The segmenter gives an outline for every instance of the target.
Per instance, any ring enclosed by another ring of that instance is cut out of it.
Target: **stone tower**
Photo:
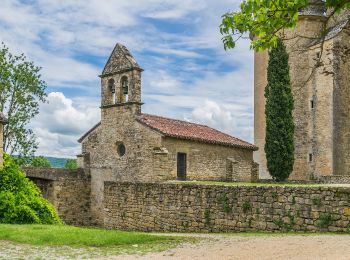
[[[2,169],[3,165],[3,158],[4,152],[3,141],[4,129],[4,125],[8,122],[5,116],[0,112],[0,169]]]
[[[134,113],[139,114],[141,109],[141,72],[143,71],[126,47],[118,43],[117,43],[105,66],[101,75],[100,74],[101,82],[101,96],[102,94],[101,105],[102,111],[108,110],[113,107],[116,108],[124,107],[123,108],[131,109]],[[104,114],[102,113],[102,119]]]
[[[289,53],[290,76],[295,106],[293,114],[295,123],[295,159],[294,170],[289,179],[309,179],[313,177],[344,174],[346,162],[350,160],[349,151],[349,139],[350,127],[346,128],[346,123],[349,119],[348,103],[350,99],[348,92],[350,85],[342,79],[349,74],[349,63],[344,62],[344,50],[350,45],[345,32],[350,25],[342,20],[332,27],[327,22],[326,9],[322,0],[313,0],[308,8],[301,10],[298,23],[294,30],[287,30],[283,32],[283,39]],[[268,52],[255,53],[254,79],[255,117],[255,143],[260,149],[255,153],[254,158],[260,165],[260,178],[269,178],[264,151],[266,122],[265,117],[265,103],[264,92],[267,81]],[[342,47],[342,54],[336,46],[339,43]],[[324,44],[321,44],[325,31],[326,33]],[[340,69],[337,63],[342,64]],[[350,16],[341,14],[346,18]]]

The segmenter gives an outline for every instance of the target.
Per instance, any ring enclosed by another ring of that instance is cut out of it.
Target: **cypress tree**
[[[266,120],[266,129],[265,150],[268,170],[273,179],[277,181],[282,181],[287,179],[293,170],[294,158],[294,124],[292,112],[293,112],[294,104],[291,88],[288,62],[289,56],[283,43],[280,39],[276,46],[269,51],[269,60],[267,72],[267,77],[268,83],[265,90],[266,104],[265,110]]]

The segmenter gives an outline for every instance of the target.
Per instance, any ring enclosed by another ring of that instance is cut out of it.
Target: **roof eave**
[[[253,145],[246,145],[248,146],[242,145],[234,144],[216,141],[200,139],[201,138],[195,138],[183,136],[173,135],[165,133],[162,132],[158,130],[160,132],[165,136],[182,140],[186,140],[199,142],[209,144],[213,144],[222,146],[231,147],[242,149],[252,150],[253,151],[257,151],[259,148],[257,146]],[[145,125],[153,129],[154,128],[150,126],[146,124]]]
[[[145,70],[140,67],[129,67],[131,68],[120,69],[122,70],[117,70],[113,72],[109,73],[103,73],[97,76],[101,78],[109,76],[114,76],[114,75],[123,73],[135,70],[137,70],[141,72],[142,72]]]
[[[78,139],[78,142],[81,143],[83,142],[85,138],[89,136],[90,132],[91,133],[101,125],[101,122],[98,123],[84,134],[83,136]]]

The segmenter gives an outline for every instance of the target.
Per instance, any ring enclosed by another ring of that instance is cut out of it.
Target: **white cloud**
[[[195,108],[193,110],[189,115],[185,116],[186,120],[207,125],[218,129],[224,132],[246,140],[252,142],[253,140],[253,129],[250,121],[252,120],[252,114],[243,107],[236,107],[233,105],[222,105],[210,100],[206,100],[202,105]]]
[[[252,53],[249,49],[249,41],[241,41],[235,50],[224,52],[218,27],[223,13],[238,8],[240,0],[176,0],[125,1],[121,0],[88,0],[62,1],[40,0],[28,1],[2,0],[0,10],[0,41],[4,41],[14,53],[24,52],[37,65],[43,67],[42,74],[49,86],[64,93],[50,93],[49,98],[50,103],[42,105],[40,116],[32,123],[40,141],[39,153],[49,155],[71,156],[79,152],[79,147],[75,140],[98,121],[99,115],[100,89],[98,75],[116,42],[124,43],[136,57],[141,66],[146,70],[143,74],[143,98],[145,111],[182,119],[187,118],[203,123],[251,141],[253,104],[252,93],[253,80]],[[174,26],[173,30],[163,30],[165,26]]]
[[[100,113],[98,108],[98,104],[94,99],[93,101],[89,100],[78,100],[81,102],[74,101],[64,96],[64,94],[60,92],[53,92],[48,95],[48,103],[41,104],[40,113],[33,121],[31,125],[38,138],[39,146],[38,154],[43,154],[47,155],[64,157],[65,156],[73,156],[79,153],[80,149],[80,146],[77,141],[80,136],[81,136],[100,120]]]

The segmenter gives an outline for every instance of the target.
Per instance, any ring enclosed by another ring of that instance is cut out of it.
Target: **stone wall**
[[[334,101],[335,105],[334,110],[334,140],[333,138],[334,146],[334,171],[336,175],[346,175],[350,176],[350,24],[345,28],[334,41],[335,54],[334,55],[334,80],[335,84],[334,89]]]
[[[154,153],[154,176],[164,175],[163,179],[156,178],[159,180],[177,180],[177,152],[186,153],[187,157],[187,165],[186,180],[201,180],[224,181],[251,181],[253,164],[253,154],[252,150],[229,147],[220,145],[203,143],[189,140],[181,140],[168,137],[163,137],[161,146],[165,148],[166,152]]]
[[[253,167],[253,154],[252,150],[237,148],[186,140],[164,137],[159,133],[137,121],[137,115],[130,105],[102,108],[102,122],[82,140],[82,155],[80,159],[80,165],[84,165],[85,170],[91,174],[91,211],[92,217],[99,225],[103,225],[103,218],[101,214],[103,207],[104,181],[110,181],[160,182],[177,179],[177,152],[183,152],[187,153],[187,180],[250,181]],[[118,147],[121,143],[125,146],[125,155],[118,154]]]
[[[90,177],[85,174],[81,169],[76,170],[45,168],[25,168],[24,171],[29,179],[31,179],[39,188],[42,192],[43,196],[49,200],[56,208],[60,217],[65,223],[73,225],[89,225],[93,224],[91,220],[90,209],[90,190],[91,188]]]
[[[169,173],[163,172],[157,177],[153,172],[153,159],[154,147],[161,147],[161,135],[141,124],[135,119],[136,115],[132,105],[125,105],[106,108],[102,109],[102,118],[101,125],[94,130],[91,134],[82,141],[82,153],[90,157],[84,160],[90,163],[84,167],[88,167],[91,174],[91,191],[92,217],[101,225],[103,221],[101,214],[103,210],[103,186],[105,181],[152,181],[160,179],[164,180],[164,176],[169,175]],[[118,154],[118,144],[124,144],[126,153],[122,156]]]
[[[128,183],[106,182],[104,199],[105,212],[104,227],[128,230],[149,231],[180,232],[218,232],[241,231],[276,231],[280,230],[307,231],[315,232],[320,231],[345,232],[350,230],[350,187],[307,187],[243,186],[198,185],[190,184],[150,183]]]

